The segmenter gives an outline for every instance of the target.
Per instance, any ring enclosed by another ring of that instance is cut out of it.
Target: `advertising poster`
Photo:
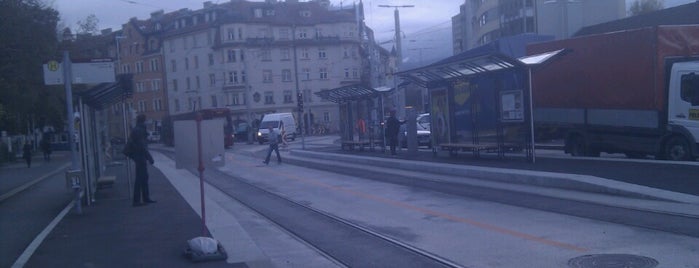
[[[433,144],[437,145],[441,143],[450,143],[449,134],[449,114],[447,96],[447,90],[433,90],[431,98],[432,98],[431,117],[431,133],[433,141]]]

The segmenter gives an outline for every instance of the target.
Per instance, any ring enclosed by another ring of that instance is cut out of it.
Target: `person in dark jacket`
[[[31,141],[26,141],[23,147],[23,157],[25,160],[27,164],[28,169],[29,168],[31,167],[32,153],[32,148]]]
[[[385,136],[388,142],[390,147],[390,151],[392,155],[396,155],[396,148],[398,141],[398,137],[400,125],[405,123],[405,121],[401,121],[396,118],[396,111],[391,109],[389,118],[386,121],[386,129]]]
[[[133,151],[130,155],[131,159],[135,162],[135,179],[133,197],[133,206],[141,206],[150,203],[157,203],[150,198],[148,180],[149,177],[147,169],[147,162],[152,165],[154,161],[147,147],[147,130],[145,125],[146,117],[143,113],[137,116],[137,121],[136,126],[132,129],[130,138],[133,143]]]
[[[48,135],[45,135],[42,139],[40,143],[41,148],[43,153],[44,159],[46,161],[50,161],[51,147],[50,141],[49,140]]]

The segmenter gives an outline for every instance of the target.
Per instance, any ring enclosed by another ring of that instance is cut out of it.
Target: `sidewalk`
[[[95,203],[91,206],[83,208],[83,214],[79,215],[72,210],[66,215],[48,235],[30,258],[24,267],[185,267],[193,264],[182,255],[187,240],[202,235],[201,220],[157,168],[149,167],[151,196],[157,203],[141,207],[132,207],[126,176],[126,164],[107,167],[106,174],[118,177],[113,187],[100,189],[97,193]],[[244,264],[229,264],[223,261],[196,264],[200,267],[248,267]]]

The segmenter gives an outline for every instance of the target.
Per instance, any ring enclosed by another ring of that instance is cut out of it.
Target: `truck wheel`
[[[691,153],[691,149],[688,142],[682,137],[676,136],[671,138],[666,142],[664,151],[664,155],[665,159],[669,160],[680,161],[688,161],[692,159]]]

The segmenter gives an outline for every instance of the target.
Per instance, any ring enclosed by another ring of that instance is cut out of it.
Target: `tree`
[[[630,16],[634,16],[652,12],[655,11],[660,10],[664,8],[664,5],[663,0],[635,0],[631,5],[630,10],[629,8]]]
[[[55,113],[55,110],[63,110],[61,104],[54,101],[59,99],[60,90],[50,90],[44,85],[42,65],[49,60],[56,58],[58,45],[56,34],[56,26],[59,19],[58,12],[48,7],[40,0],[1,0],[0,5],[0,46],[0,117],[0,130],[7,131],[11,134],[25,132],[30,121],[36,127],[36,122],[40,117],[52,118],[56,115],[38,113],[40,109],[47,108],[43,113]],[[41,94],[49,94],[44,101],[40,99]],[[42,88],[45,92],[41,92]]]
[[[77,30],[77,34],[82,35],[98,35],[99,33],[99,29],[98,25],[99,21],[95,14],[90,14],[84,19],[86,20],[79,20],[77,23],[78,28]]]

